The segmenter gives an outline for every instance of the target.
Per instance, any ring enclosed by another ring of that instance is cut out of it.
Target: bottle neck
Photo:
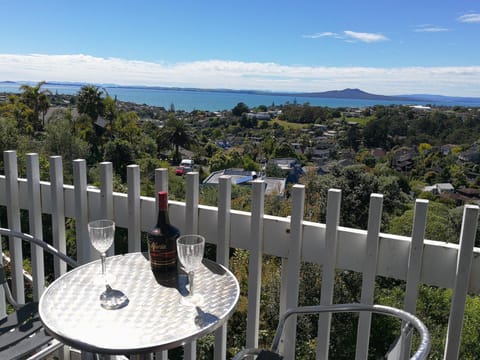
[[[166,209],[159,208],[157,220],[157,224],[158,226],[163,225],[170,224],[168,212],[168,210]]]

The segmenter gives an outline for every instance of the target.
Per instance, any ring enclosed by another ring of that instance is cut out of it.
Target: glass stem
[[[104,252],[102,252],[101,255],[102,272],[102,274],[103,278],[104,277],[106,283],[106,275],[105,277],[106,271],[106,253]]]
[[[194,271],[190,271],[188,274],[189,288],[189,296],[193,296],[194,288]]]

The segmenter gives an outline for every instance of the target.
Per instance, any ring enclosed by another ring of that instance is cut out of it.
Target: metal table
[[[239,285],[237,279],[228,269],[212,261],[204,260],[200,269],[196,271],[195,284],[196,293],[201,294],[204,299],[201,306],[188,306],[180,303],[187,276],[179,276],[179,287],[166,287],[159,284],[151,272],[147,253],[130,253],[107,258],[107,274],[112,274],[114,279],[110,284],[112,288],[120,290],[128,296],[129,302],[127,306],[116,310],[106,310],[100,306],[99,297],[105,286],[94,279],[100,275],[101,262],[95,261],[76,268],[57,279],[44,292],[39,303],[39,314],[46,329],[61,342],[84,351],[103,354],[138,354],[169,349],[185,344],[213,331],[222,325],[233,312],[239,298]]]

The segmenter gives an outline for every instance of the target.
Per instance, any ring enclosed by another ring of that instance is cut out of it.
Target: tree
[[[293,148],[290,144],[286,142],[282,142],[278,147],[276,147],[273,153],[273,157],[278,158],[295,158],[297,157],[295,152]]]
[[[24,84],[19,87],[22,92],[21,97],[22,102],[32,109],[33,113],[33,126],[35,130],[39,130],[44,127],[45,114],[49,107],[49,101],[47,95],[52,93],[48,90],[41,90],[41,88],[46,82],[41,80],[36,86],[31,86]],[[39,119],[39,115],[42,111],[42,124],[40,127]]]
[[[18,140],[20,136],[17,122],[13,119],[0,117],[0,152],[2,153],[7,150],[17,149]]]
[[[242,116],[242,114],[247,113],[249,110],[248,106],[245,103],[241,102],[240,101],[232,110],[232,114],[235,116]]]
[[[104,115],[106,122],[105,129],[107,133],[110,138],[112,137],[113,125],[113,123],[117,117],[116,100],[112,99],[107,93],[107,95],[104,101],[105,106]]]
[[[106,143],[104,147],[104,157],[105,161],[111,161],[115,172],[119,175],[123,182],[127,181],[126,180],[127,174],[127,166],[134,163],[134,150],[132,144],[125,140],[121,139],[116,139]]]
[[[96,121],[100,115],[104,115],[105,107],[104,101],[102,97],[103,93],[100,88],[93,85],[87,85],[83,86],[78,94],[77,104],[77,108],[80,114],[85,114],[89,116],[93,122],[97,122]]]
[[[241,155],[236,151],[232,151],[228,152],[219,152],[215,153],[211,159],[209,164],[212,172],[229,168],[238,168],[243,166],[243,159]]]
[[[72,173],[72,160],[80,158],[86,158],[90,151],[89,143],[85,140],[75,135],[72,130],[72,126],[68,119],[65,118],[49,123],[46,128],[46,135],[43,148],[47,155],[62,155],[64,165],[68,172]]]
[[[163,130],[160,135],[161,137],[165,137],[165,139],[175,147],[175,157],[174,161],[177,162],[180,160],[179,148],[182,147],[186,148],[193,143],[193,138],[187,130],[187,128],[183,120],[178,119],[172,116],[167,121]]]
[[[139,118],[137,114],[133,112],[124,112],[119,115],[113,123],[113,132],[118,138],[127,140],[129,142],[133,145],[140,135],[141,134],[141,130],[138,124]]]

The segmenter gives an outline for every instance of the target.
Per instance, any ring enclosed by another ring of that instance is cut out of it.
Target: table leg
[[[153,354],[138,354],[136,355],[130,355],[130,360],[153,360]]]
[[[121,355],[96,354],[82,351],[81,356],[81,360],[128,360],[128,357]],[[150,358],[146,357],[148,358],[139,358],[139,360],[142,359],[148,360]],[[138,355],[134,355],[131,359],[136,359],[138,358],[134,357]]]

